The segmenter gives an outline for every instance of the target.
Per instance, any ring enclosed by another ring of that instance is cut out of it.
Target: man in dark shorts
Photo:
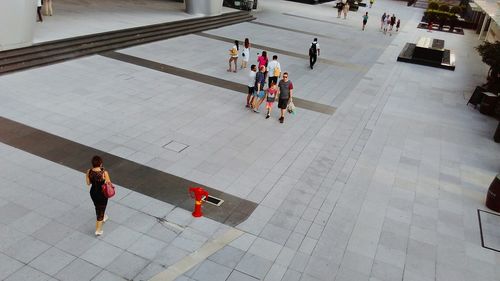
[[[251,106],[253,103],[253,95],[255,91],[256,69],[257,70],[256,66],[254,63],[251,67],[248,78],[247,89],[248,87],[248,92],[246,102],[246,106],[247,108],[251,108]]]
[[[284,123],[284,117],[285,109],[286,111],[288,105],[292,100],[293,85],[291,81],[289,80],[288,79],[288,73],[284,72],[281,80],[280,80],[278,85],[279,89],[279,94],[278,107],[280,108],[281,114],[279,119],[280,123]]]

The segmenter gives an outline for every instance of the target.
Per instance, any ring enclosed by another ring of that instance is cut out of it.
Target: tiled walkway
[[[94,56],[0,77],[0,116],[161,171],[200,183],[259,205],[246,221],[234,227],[243,233],[206,259],[196,259],[187,268],[183,262],[207,248],[233,228],[206,218],[193,219],[188,211],[121,187],[109,206],[110,221],[106,223],[104,237],[93,237],[93,212],[82,173],[0,143],[0,280],[146,280],[166,270],[185,268],[176,281],[317,280],[387,281],[498,280],[500,253],[482,248],[477,209],[484,209],[485,190],[499,169],[500,148],[491,138],[498,122],[465,105],[474,87],[483,82],[487,70],[476,53],[477,35],[468,31],[463,35],[429,33],[416,27],[423,11],[395,1],[377,1],[373,8],[350,13],[347,20],[338,19],[330,4],[311,6],[279,0],[265,0],[256,15],[258,23],[244,23],[206,32],[217,38],[251,39],[254,44],[287,51],[278,56],[284,71],[290,72],[297,98],[335,108],[333,115],[302,109],[279,125],[276,110],[268,120],[244,109],[244,96],[228,89],[100,56]],[[226,73],[228,43],[194,34],[126,49],[117,52],[244,85],[248,72]],[[458,68],[452,71],[396,62],[396,57],[404,44],[428,35],[446,40],[446,47],[455,50]],[[329,61],[358,66],[364,71],[321,62],[311,72],[305,59],[292,55],[305,53],[312,38],[320,33],[321,57]],[[389,37],[379,32],[379,16],[385,11],[402,17],[402,31]],[[162,148],[172,141],[189,146],[179,153]],[[368,30],[361,32],[361,12],[370,11]],[[252,61],[261,49],[253,48]]]
[[[53,2],[53,16],[43,16],[43,22],[35,24],[35,35],[34,42],[37,43],[109,31],[147,25],[180,20],[197,17],[184,12],[184,3],[173,0],[125,0],[121,1],[109,0],[88,0],[84,1],[76,0],[58,0]],[[223,12],[235,11],[235,10],[224,7]]]

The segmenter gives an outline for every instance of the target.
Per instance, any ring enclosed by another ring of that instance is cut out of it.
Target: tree
[[[495,41],[497,42],[491,43],[486,41],[482,44],[475,48],[482,57],[482,61],[486,64],[490,66],[489,72],[488,73],[487,82],[485,86],[489,91],[496,93],[500,92],[500,41]]]

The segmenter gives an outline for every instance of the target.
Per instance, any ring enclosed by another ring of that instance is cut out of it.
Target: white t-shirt
[[[247,85],[250,87],[254,87],[255,85],[256,76],[256,72],[252,71],[251,70],[248,76],[248,81]]]
[[[40,7],[42,7],[42,0],[38,0],[37,2],[37,6]]]
[[[274,72],[276,65],[280,70],[281,73],[281,68],[280,64],[277,60],[273,60],[268,63],[268,72],[270,77],[274,77]]]

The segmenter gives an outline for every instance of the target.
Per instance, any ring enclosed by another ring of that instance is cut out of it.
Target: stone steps
[[[101,33],[82,36],[47,42],[23,48],[8,50],[0,52],[0,75],[11,72],[68,60],[107,51],[125,48],[132,46],[202,31],[239,23],[255,19],[248,11],[238,11],[217,16],[198,18],[165,23],[132,28]]]

